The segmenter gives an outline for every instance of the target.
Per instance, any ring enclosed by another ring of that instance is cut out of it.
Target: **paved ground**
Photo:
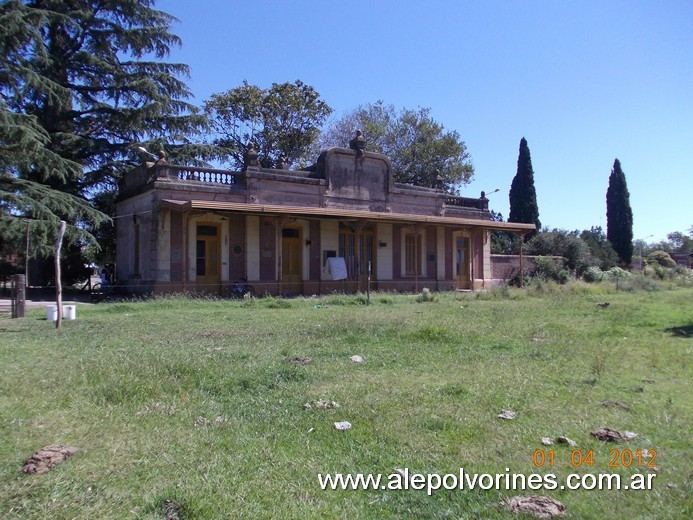
[[[25,300],[25,309],[44,308],[48,305],[54,305],[56,300],[42,299],[37,300]],[[11,318],[11,299],[0,299],[0,318]],[[70,300],[63,300],[63,305],[72,305],[76,304],[83,305],[91,304],[89,302]]]

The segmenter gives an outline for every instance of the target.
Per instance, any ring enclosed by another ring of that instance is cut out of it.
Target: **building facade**
[[[491,221],[487,200],[452,196],[441,190],[394,183],[389,158],[357,148],[332,148],[322,153],[313,168],[298,171],[260,168],[252,147],[242,172],[177,166],[160,161],[131,170],[124,178],[117,207],[117,283],[136,293],[190,291],[224,294],[233,282],[246,279],[258,294],[289,295],[365,291],[369,282],[372,290],[417,291],[426,286],[432,290],[479,289],[496,283],[491,272],[490,231],[497,229],[523,234],[535,228],[533,224],[514,224]]]

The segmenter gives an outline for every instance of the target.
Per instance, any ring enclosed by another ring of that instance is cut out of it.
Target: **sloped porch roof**
[[[535,224],[499,222],[485,220],[453,217],[449,216],[434,216],[414,214],[377,212],[334,208],[322,208],[299,206],[294,206],[259,204],[202,200],[184,200],[162,199],[161,206],[176,211],[204,210],[238,212],[265,215],[286,215],[312,217],[326,217],[356,219],[387,222],[413,222],[417,223],[451,225],[462,227],[476,227],[520,233],[524,234],[535,229]]]

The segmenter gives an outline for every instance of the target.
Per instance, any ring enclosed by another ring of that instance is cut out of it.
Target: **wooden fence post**
[[[12,318],[21,318],[25,317],[25,297],[26,279],[25,275],[20,274],[13,276],[12,281],[11,300]]]

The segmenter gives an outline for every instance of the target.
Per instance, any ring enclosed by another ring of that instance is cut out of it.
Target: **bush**
[[[526,252],[531,255],[548,256],[562,256],[565,261],[565,267],[570,271],[574,271],[578,276],[587,268],[591,265],[594,265],[599,261],[592,258],[589,247],[586,242],[579,237],[576,232],[570,232],[563,230],[554,229],[553,231],[542,231],[529,240],[526,245]],[[556,278],[548,278],[564,283]]]
[[[670,270],[664,267],[657,263],[653,263],[645,266],[643,270],[643,274],[648,277],[663,280],[669,277],[669,272]]]
[[[549,281],[553,281],[563,285],[568,282],[570,278],[570,272],[564,268],[564,263],[563,261],[548,257],[538,257],[534,259],[535,266],[534,277]]]
[[[418,295],[416,301],[420,303],[427,302],[435,302],[437,298],[436,297],[428,288],[423,288],[422,292]]]
[[[519,269],[513,269],[511,274],[507,280],[507,285],[514,287],[521,287],[521,280],[525,286],[531,281],[531,277],[525,273],[521,278],[521,275]]]
[[[649,254],[646,261],[648,265],[657,265],[666,268],[672,268],[676,267],[676,263],[667,252],[659,250],[660,251],[655,251]]]
[[[621,268],[617,267],[613,267],[607,271],[606,271],[605,275],[611,280],[625,279],[631,276],[629,272]]]
[[[595,266],[591,266],[584,271],[582,277],[584,281],[589,283],[600,282],[604,279],[604,273],[599,268]]]
[[[627,279],[632,275],[627,271],[618,267],[613,267],[605,273],[610,281],[615,282],[617,290],[619,289],[622,284],[622,281]]]
[[[544,296],[562,294],[562,289],[564,284],[556,281],[552,279],[548,279],[540,277],[534,277],[527,288],[536,295]]]
[[[693,285],[693,269],[689,269],[685,267],[677,265],[674,269],[671,270],[672,275],[672,279],[675,285],[682,286],[689,286]]]
[[[682,280],[688,279],[689,281],[693,279],[693,270],[685,267],[681,265],[678,265],[671,270],[673,279],[684,279]]]
[[[620,289],[629,292],[641,290],[652,292],[660,289],[661,284],[659,284],[651,278],[642,274],[628,276],[628,277],[620,283]]]

